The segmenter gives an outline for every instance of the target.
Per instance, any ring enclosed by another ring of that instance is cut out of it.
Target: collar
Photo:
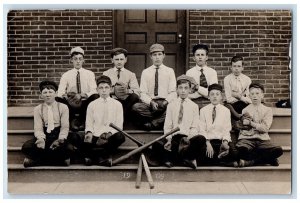
[[[236,79],[241,79],[242,77],[242,72],[239,76],[235,76],[232,72],[232,77],[234,77]]]
[[[56,104],[58,103],[55,101],[49,105],[45,102],[42,104],[45,105],[46,107],[51,106],[52,107]]]
[[[83,68],[82,67],[79,69],[73,68],[73,70],[77,72],[77,71],[82,72]]]
[[[158,69],[164,68],[163,67],[164,65],[162,63],[159,67],[158,65]],[[152,68],[155,70],[157,66],[153,65],[152,64]]]
[[[201,67],[196,64],[196,67],[199,72],[202,68],[203,70],[204,71],[205,71],[207,67],[205,64],[203,67]]]
[[[104,98],[100,97],[99,96],[99,101],[104,103],[105,102]],[[106,102],[110,100],[111,98],[112,97],[107,97],[106,100]]]
[[[113,69],[116,73],[118,69],[115,67]],[[119,70],[124,71],[124,67],[123,67]]]

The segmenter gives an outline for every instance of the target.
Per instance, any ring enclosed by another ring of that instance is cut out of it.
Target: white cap
[[[79,47],[75,47],[71,49],[70,54],[71,55],[75,52],[79,53],[83,55],[84,55],[84,51],[81,47],[77,46]]]

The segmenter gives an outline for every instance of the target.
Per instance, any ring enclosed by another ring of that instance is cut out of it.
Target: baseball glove
[[[237,128],[241,130],[250,130],[252,127],[248,125],[244,125],[243,122],[245,119],[252,121],[252,117],[248,114],[250,113],[245,112],[247,113],[245,113],[241,116],[240,121],[239,119],[236,123]]]
[[[74,92],[71,92],[67,93],[67,100],[70,106],[76,109],[81,107],[82,106],[82,102],[81,97],[77,98],[79,97],[75,95],[78,95]]]
[[[127,86],[123,83],[116,83],[114,87],[114,93],[117,98],[121,100],[123,100],[128,99],[126,98],[130,95],[128,95],[128,91]]]

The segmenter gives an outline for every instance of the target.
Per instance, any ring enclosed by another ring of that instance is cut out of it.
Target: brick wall
[[[8,48],[8,106],[33,106],[40,102],[39,98],[38,83],[46,78],[55,80],[58,84],[62,74],[73,66],[69,62],[69,55],[70,47],[82,46],[86,52],[84,67],[94,72],[97,76],[111,66],[109,53],[113,45],[113,11],[89,10],[67,10],[59,11],[37,10],[10,11],[7,18]],[[219,81],[223,84],[224,77],[230,73],[230,58],[237,53],[242,54],[245,59],[245,74],[249,75],[253,81],[262,82],[266,87],[265,102],[269,105],[273,105],[280,99],[289,98],[288,44],[291,38],[291,11],[277,11],[257,11],[243,10],[235,11],[192,10],[188,12],[189,18],[189,36],[188,47],[191,51],[191,46],[196,43],[207,43],[210,48],[208,64],[217,70]],[[189,62],[190,67],[195,66],[190,53]]]
[[[210,49],[208,64],[216,70],[218,74],[218,79],[223,86],[224,77],[230,73],[230,58],[236,54],[241,54],[244,58],[244,73],[250,77],[253,81],[262,83],[266,86],[265,102],[269,105],[274,105],[280,99],[285,99],[289,98],[289,72],[288,61],[289,43],[291,39],[291,11],[282,10],[270,10],[266,11],[260,10],[222,10],[194,10],[189,12],[189,38],[190,50],[192,49],[192,45],[198,43],[205,43],[209,45]],[[192,54],[190,54],[189,65],[191,67],[195,65],[192,59]]]
[[[112,11],[86,10],[73,10],[55,11],[39,10],[31,11],[28,10],[24,11],[9,11],[7,19],[8,45],[8,106],[32,106],[39,102],[38,83],[46,78],[55,80],[58,84],[62,74],[72,67],[69,60],[69,52],[71,47],[80,46],[84,49],[86,54],[84,67],[96,73],[96,75],[111,66],[110,58],[108,53],[112,48],[113,41],[112,33],[113,19]]]

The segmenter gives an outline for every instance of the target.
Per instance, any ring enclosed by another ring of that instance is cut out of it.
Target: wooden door
[[[166,57],[165,56],[164,64],[174,69],[176,76],[186,73],[186,12],[179,10],[117,10],[115,13],[115,47],[121,47],[127,49],[129,53],[128,57],[128,61],[125,67],[136,73],[138,80],[140,79],[142,70],[152,65],[149,55],[149,49],[152,44],[157,43],[164,45]]]

